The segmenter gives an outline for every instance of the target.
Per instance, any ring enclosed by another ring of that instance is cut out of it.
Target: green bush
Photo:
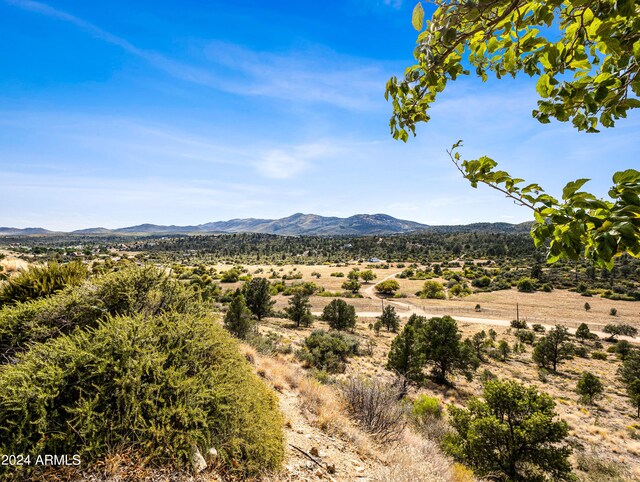
[[[88,269],[83,263],[76,261],[66,264],[60,264],[53,262],[43,266],[35,266],[17,276],[10,278],[6,284],[0,288],[0,306],[41,298],[57,292],[68,286],[80,285],[88,277]]]
[[[240,353],[235,342],[215,320],[201,316],[178,314],[166,314],[156,317],[135,316],[108,318],[93,328],[77,331],[37,345],[18,357],[16,364],[0,366],[0,453],[38,454],[43,453],[75,453],[87,463],[114,451],[131,449],[141,452],[155,462],[185,465],[195,445],[202,451],[215,447],[223,464],[230,469],[249,474],[280,466],[284,454],[283,421],[275,395],[252,371],[251,367]]]
[[[176,311],[184,313],[201,311],[202,307],[196,302],[193,289],[167,277],[162,271],[152,267],[130,267],[117,272],[113,272],[86,282],[79,286],[68,288],[61,292],[49,297],[5,307],[0,310],[0,363],[6,362],[8,357],[27,348],[29,343],[42,342],[49,338],[72,332],[77,327],[81,328],[95,325],[98,321],[109,315],[127,315],[140,314],[151,316],[167,311]]]
[[[305,347],[298,353],[298,357],[309,365],[321,370],[325,370],[330,373],[342,372],[345,371],[347,358],[352,355],[358,354],[359,342],[355,337],[345,335],[338,332],[328,332],[321,330],[314,330],[305,340]]]
[[[446,294],[444,288],[440,282],[434,281],[425,281],[423,288],[419,295],[421,298],[432,299],[446,299]]]
[[[530,278],[525,277],[520,279],[517,283],[517,288],[519,292],[523,292],[528,293],[534,292],[536,289],[536,282]]]
[[[534,332],[528,330],[520,329],[522,330],[517,330],[515,335],[521,343],[532,344],[535,342],[535,336]]]
[[[440,418],[442,415],[442,408],[437,398],[428,396],[423,394],[417,397],[413,403],[412,408],[412,416],[418,425],[422,425],[434,418]]]
[[[591,355],[593,359],[602,360],[607,360],[607,355],[606,353],[594,351]]]

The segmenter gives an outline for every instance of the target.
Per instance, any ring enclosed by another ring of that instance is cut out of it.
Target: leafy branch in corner
[[[589,180],[584,178],[569,182],[563,189],[561,201],[543,191],[541,186],[534,183],[521,186],[525,181],[519,178],[514,178],[504,170],[496,170],[497,162],[484,155],[476,160],[462,160],[458,148],[463,144],[459,140],[448,153],[455,166],[475,189],[481,183],[499,191],[519,205],[533,210],[535,221],[531,229],[531,235],[537,248],[548,242],[547,262],[553,263],[561,259],[578,259],[583,255],[598,266],[612,269],[616,256],[626,253],[640,258],[640,172],[634,169],[616,172],[613,176],[613,185],[608,193],[611,200],[599,199],[590,193],[580,190]]]

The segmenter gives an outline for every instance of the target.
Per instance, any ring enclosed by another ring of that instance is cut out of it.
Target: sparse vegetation
[[[379,441],[383,443],[390,443],[398,441],[401,437],[406,423],[405,413],[399,403],[401,392],[398,386],[389,384],[373,379],[360,378],[349,378],[342,387],[342,392],[347,404],[347,408],[353,417],[360,423],[362,427]]]

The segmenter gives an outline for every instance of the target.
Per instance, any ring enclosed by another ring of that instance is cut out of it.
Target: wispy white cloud
[[[401,8],[403,4],[403,0],[383,0],[383,3],[387,6],[389,6],[396,9],[400,9]]]
[[[383,98],[384,86],[389,74],[380,62],[369,59],[360,59],[342,55],[317,47],[285,53],[260,52],[223,42],[211,42],[205,48],[206,57],[216,65],[227,69],[230,80],[223,88],[240,94],[256,96],[266,96],[280,99],[327,103],[350,109],[369,109],[385,105]]]
[[[260,161],[255,164],[259,171],[265,176],[276,179],[289,179],[294,177],[308,167],[307,161],[298,157],[292,155],[279,149],[268,152]]]

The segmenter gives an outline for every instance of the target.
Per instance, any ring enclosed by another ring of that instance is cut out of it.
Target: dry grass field
[[[535,386],[553,396],[559,416],[569,423],[571,444],[575,447],[572,461],[580,480],[587,481],[611,480],[615,481],[640,480],[640,421],[616,374],[621,362],[615,354],[608,353],[606,361],[576,357],[561,364],[557,374],[541,371],[531,359],[532,347],[528,344],[524,353],[512,354],[505,363],[486,357],[473,381],[469,382],[462,377],[455,379],[453,387],[443,387],[428,381],[426,386],[412,389],[410,396],[425,393],[438,398],[444,404],[463,404],[472,396],[480,395],[482,391],[481,373],[490,374],[506,379],[515,379]],[[406,316],[413,311],[482,319],[483,323],[458,322],[464,337],[492,328],[497,332],[497,340],[506,339],[512,346],[516,340],[515,333],[503,323],[515,318],[515,304],[519,306],[520,318],[533,323],[574,327],[585,321],[593,331],[599,331],[606,323],[628,323],[640,327],[640,303],[607,300],[596,297],[587,297],[565,290],[555,290],[551,292],[519,293],[516,289],[474,294],[464,298],[447,300],[427,300],[416,297],[414,293],[420,289],[424,281],[398,279],[401,291],[407,297],[393,301],[416,308],[404,313],[400,307],[398,313]],[[362,289],[365,297],[344,299],[361,314],[355,333],[371,354],[352,358],[345,373],[331,377],[334,382],[353,376],[362,376],[391,381],[394,377],[385,367],[387,354],[395,334],[383,331],[377,336],[371,328],[372,317],[381,310],[381,299],[368,297],[372,292],[365,283]],[[329,291],[340,291],[347,274],[354,266],[365,270],[367,263],[344,266],[246,266],[249,273],[262,270],[257,276],[268,276],[272,268],[279,274],[302,273],[302,279],[287,282],[311,281]],[[284,342],[292,344],[293,352],[303,346],[304,338],[317,328],[328,329],[327,323],[317,320],[311,328],[293,328],[288,320],[269,318],[262,323],[260,331],[278,333]],[[587,370],[600,377],[605,387],[605,396],[591,407],[581,404],[575,389],[580,375]],[[353,464],[351,469],[341,462],[337,462],[348,475],[335,480],[352,480],[350,475],[362,473],[363,480],[437,480],[414,478],[380,479],[375,464]],[[311,296],[312,311],[318,313],[334,298]],[[279,356],[279,363],[297,371],[301,370],[295,355]],[[373,269],[378,278],[372,284],[402,271],[392,266],[388,269]],[[285,391],[289,397],[297,397],[298,406],[306,404],[303,393]],[[275,309],[280,310],[287,305],[288,297],[278,294]],[[340,399],[330,383],[322,386],[330,398]],[[447,475],[443,480],[459,480],[450,461]],[[335,408],[323,415],[331,420],[341,420]],[[339,461],[343,455],[326,450],[327,458]],[[282,397],[285,413],[291,406],[291,400]],[[619,311],[615,318],[609,314],[611,306]],[[341,278],[329,276],[335,272],[342,272],[346,276]],[[592,306],[588,313],[584,309],[585,300]],[[223,271],[231,266],[220,265],[216,268]],[[596,351],[605,351],[610,344],[604,341],[604,348]],[[475,312],[476,303],[481,305],[481,312]],[[364,470],[355,471],[354,467],[364,466]],[[490,319],[503,321],[491,324]],[[319,279],[311,273],[320,273]],[[369,456],[375,450],[369,447]],[[588,344],[589,352],[595,349]]]
[[[287,458],[283,472],[266,476],[267,482],[320,480],[372,482],[402,481],[469,482],[476,479],[471,472],[445,455],[434,438],[407,426],[397,444],[381,444],[349,417],[340,388],[342,382],[354,376],[392,382],[395,376],[386,368],[387,356],[395,334],[382,330],[378,335],[370,326],[383,307],[383,301],[374,294],[375,283],[401,273],[402,267],[370,267],[367,262],[344,265],[243,266],[244,274],[276,279],[301,275],[301,279],[287,279],[286,284],[312,282],[329,292],[342,292],[342,285],[353,268],[372,269],[378,279],[361,287],[362,298],[341,298],[355,307],[359,317],[353,335],[359,338],[361,354],[350,358],[345,373],[326,376],[305,368],[295,354],[313,330],[329,328],[326,322],[317,319],[311,327],[295,328],[289,320],[278,317],[265,318],[259,325],[260,334],[274,333],[288,350],[275,355],[262,354],[247,344],[241,345],[246,357],[278,394],[286,422]],[[443,405],[463,405],[472,397],[482,394],[482,380],[490,376],[516,380],[535,386],[555,398],[557,414],[570,425],[569,441],[574,451],[571,460],[579,482],[621,481],[640,481],[640,421],[616,373],[622,362],[614,353],[607,353],[606,360],[576,357],[563,362],[555,374],[539,369],[532,359],[532,345],[525,345],[525,352],[510,355],[504,362],[485,356],[472,382],[460,377],[452,378],[453,386],[440,386],[428,380],[423,387],[410,387],[408,399],[424,394],[436,397]],[[496,342],[505,339],[511,347],[518,340],[507,322],[515,318],[518,304],[520,318],[528,322],[549,325],[562,324],[572,328],[585,321],[593,331],[599,331],[608,323],[628,323],[640,328],[640,303],[607,300],[564,290],[548,292],[520,293],[515,289],[475,294],[447,300],[426,300],[415,296],[425,281],[397,278],[403,298],[383,300],[394,305],[402,319],[401,329],[410,313],[455,316],[464,338],[470,337],[481,330],[496,330]],[[575,390],[579,378],[585,370],[597,375],[605,386],[604,397],[594,405],[582,405]],[[315,295],[310,298],[313,313],[317,315],[334,298]],[[8,272],[23,269],[27,264],[11,255],[0,261]],[[280,294],[275,297],[275,310],[280,313],[288,304],[289,297]],[[112,471],[125,474],[133,470],[118,460]],[[597,350],[590,341],[586,345],[589,351],[605,352],[611,344],[601,339],[604,347]],[[240,288],[243,282],[221,284],[223,290]],[[214,265],[218,273],[231,269],[233,265]],[[159,474],[153,471],[138,480],[153,480]],[[616,317],[609,315],[612,306],[619,311]],[[583,307],[586,301],[592,306],[588,313]],[[120,480],[117,476],[105,479],[103,473],[100,480]],[[198,476],[187,480],[201,481]],[[344,273],[342,278],[331,273]]]

